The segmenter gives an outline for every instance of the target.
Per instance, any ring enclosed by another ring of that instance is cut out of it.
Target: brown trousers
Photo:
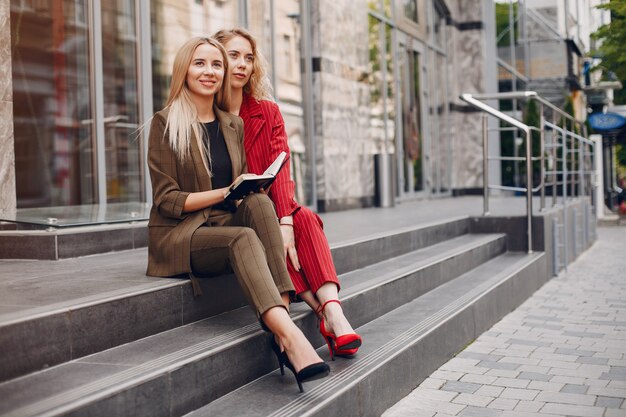
[[[258,317],[271,308],[277,306],[284,306],[280,294],[284,292],[293,292],[294,288],[286,266],[283,242],[273,203],[265,194],[251,194],[245,198],[223,226],[206,226],[198,228],[191,238],[191,264],[194,274],[208,276],[219,275],[232,269],[250,305],[255,311]]]

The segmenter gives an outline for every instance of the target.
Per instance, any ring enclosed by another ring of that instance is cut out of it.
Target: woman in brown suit
[[[286,267],[280,230],[271,200],[264,194],[252,194],[234,204],[225,200],[225,195],[234,179],[246,172],[247,168],[243,145],[243,128],[241,119],[226,112],[229,97],[228,62],[226,53],[219,43],[209,38],[193,38],[183,45],[175,57],[170,91],[166,107],[154,115],[150,129],[148,159],[154,202],[150,213],[148,275],[163,276],[190,275],[196,292],[198,288],[193,275],[211,276],[221,274],[231,267],[246,297],[262,323],[273,332],[272,345],[281,366],[285,365],[293,371],[301,390],[301,382],[328,375],[329,368],[320,358],[303,334],[290,318],[286,306],[294,289]]]

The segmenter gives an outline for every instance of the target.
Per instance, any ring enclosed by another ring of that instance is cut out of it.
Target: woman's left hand
[[[296,271],[300,271],[300,266],[295,245],[295,238],[293,229],[293,225],[280,225],[280,229],[282,234],[284,245],[285,256],[288,257],[292,265]]]

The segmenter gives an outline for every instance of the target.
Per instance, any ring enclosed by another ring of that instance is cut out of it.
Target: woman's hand
[[[283,239],[285,256],[289,259],[292,265],[296,271],[300,271],[300,266],[295,245],[295,238],[293,229],[293,225],[281,224],[280,227]]]

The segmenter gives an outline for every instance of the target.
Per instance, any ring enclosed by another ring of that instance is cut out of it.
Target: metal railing
[[[593,204],[594,175],[595,169],[594,164],[595,142],[586,138],[587,132],[585,125],[533,91],[514,92],[489,94],[462,94],[460,98],[483,112],[482,128],[483,132],[483,215],[489,215],[489,190],[499,190],[525,193],[526,199],[527,252],[532,253],[532,232],[533,194],[539,193],[541,210],[545,210],[545,194],[547,186],[552,188],[552,206],[556,206],[559,185],[562,198],[564,223],[567,221],[566,200],[568,195],[573,196],[589,195]],[[489,131],[507,132],[522,132],[525,148],[525,156],[489,156]],[[524,161],[526,174],[525,182],[526,186],[493,184],[489,182],[489,161],[508,161],[517,164]],[[487,104],[482,100],[511,100],[515,110],[517,100],[536,101],[539,106],[539,121],[537,126],[529,125]],[[489,129],[488,122],[489,115],[509,125]],[[533,155],[533,132],[537,132],[539,143],[539,155]],[[533,162],[539,162],[538,174],[539,182],[535,187],[533,179],[535,173]],[[546,170],[546,150],[553,166]],[[582,135],[575,132],[570,127],[577,126]],[[550,113],[550,122],[546,117],[546,113]],[[550,143],[546,144],[547,134]]]

